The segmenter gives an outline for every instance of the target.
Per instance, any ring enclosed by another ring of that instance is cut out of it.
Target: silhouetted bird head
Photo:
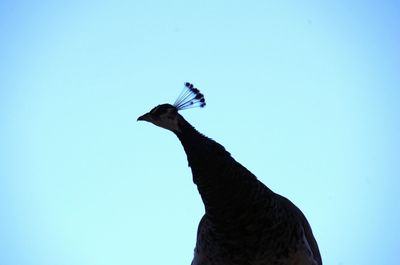
[[[169,104],[165,104],[159,105],[155,107],[149,112],[141,116],[136,120],[141,121],[146,121],[163,128],[176,132],[180,132],[179,123],[179,119],[182,118],[177,111],[197,107],[203,107],[206,105],[204,96],[198,89],[193,87],[193,84],[186,82],[183,90],[173,105]]]

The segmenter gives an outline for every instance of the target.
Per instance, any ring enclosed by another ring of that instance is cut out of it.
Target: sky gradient
[[[222,144],[238,160],[274,191],[287,197],[303,211],[311,224],[325,264],[399,265],[400,221],[399,173],[400,169],[400,1],[282,1],[278,3],[266,1],[6,1],[0,3],[0,265],[30,265],[191,264],[197,226],[204,210],[180,143],[172,133],[149,124],[136,122],[136,118],[158,104],[174,102],[186,81],[194,83],[205,96],[208,105],[203,109],[184,110],[181,114],[200,131]]]

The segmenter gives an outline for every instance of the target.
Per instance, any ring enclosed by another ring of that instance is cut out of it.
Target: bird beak
[[[149,113],[147,113],[143,115],[139,117],[138,117],[137,121],[145,121],[149,122],[151,121],[151,117]]]

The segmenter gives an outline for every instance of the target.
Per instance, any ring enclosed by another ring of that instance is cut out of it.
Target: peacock
[[[179,111],[190,108],[206,106],[204,95],[190,83],[186,82],[182,92],[174,104],[162,104],[155,107],[149,112],[139,117],[137,121],[146,121],[173,132],[179,139],[184,149],[193,178],[205,207],[205,213],[199,223],[196,243],[192,265],[322,265],[322,261],[318,246],[306,217],[290,200],[274,192],[257,179],[251,172],[234,159],[231,155],[222,145],[202,134],[180,115]]]

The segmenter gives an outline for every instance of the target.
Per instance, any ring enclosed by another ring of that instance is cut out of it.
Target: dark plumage
[[[197,187],[205,206],[205,214],[200,222],[197,233],[197,240],[192,265],[321,265],[322,262],[318,247],[310,226],[302,212],[292,203],[287,199],[275,193],[258,180],[254,175],[239,163],[227,152],[223,146],[200,133],[177,112],[183,109],[197,106],[205,107],[204,95],[190,83],[185,83],[185,89],[174,105],[167,104],[159,105],[146,114],[138,118],[174,132],[179,139],[186,153],[189,165],[192,170],[193,180]]]

